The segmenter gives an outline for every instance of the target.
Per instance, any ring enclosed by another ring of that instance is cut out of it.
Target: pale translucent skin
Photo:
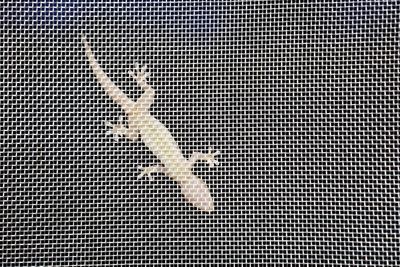
[[[190,159],[185,158],[168,129],[158,120],[150,114],[149,108],[153,102],[155,93],[153,88],[147,84],[146,78],[150,75],[146,71],[146,66],[141,68],[137,65],[134,71],[128,72],[137,82],[144,92],[139,99],[135,102],[130,99],[111,81],[98,64],[85,37],[82,35],[82,40],[85,47],[85,51],[90,65],[99,82],[108,95],[118,104],[119,104],[126,114],[128,119],[128,127],[124,126],[121,121],[118,125],[106,124],[113,128],[109,132],[115,135],[115,137],[124,136],[135,142],[140,137],[147,147],[154,153],[161,163],[160,165],[145,167],[139,177],[150,175],[155,172],[162,172],[175,181],[181,186],[181,191],[187,201],[202,210],[210,212],[214,210],[213,200],[207,185],[199,178],[193,174],[192,169],[195,162],[199,160],[206,160],[211,167],[218,164],[215,158],[219,151],[212,153],[210,148],[208,153],[194,152]]]

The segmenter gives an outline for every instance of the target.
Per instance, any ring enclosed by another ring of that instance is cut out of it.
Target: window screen
[[[214,264],[229,266],[400,266],[399,200],[400,171],[399,134],[400,4],[396,1],[197,1],[193,0],[81,1],[4,1],[0,2],[0,116],[1,120],[0,259],[2,266],[207,266]],[[195,162],[191,170],[209,189],[214,205],[213,212],[203,212],[184,199],[179,182],[163,172],[140,178],[141,168],[161,163],[158,155],[140,139],[133,141],[123,136],[116,140],[108,133],[110,124],[127,123],[129,117],[106,92],[91,68],[81,38],[86,36],[96,60],[110,80],[134,102],[142,96],[143,90],[128,73],[136,64],[147,65],[151,76],[146,79],[156,94],[149,113],[167,129],[185,160],[189,160],[193,152],[220,151],[218,167],[210,168],[206,161]]]

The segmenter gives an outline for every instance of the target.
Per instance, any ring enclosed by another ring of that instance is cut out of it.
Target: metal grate
[[[1,266],[191,266],[216,264],[234,266],[250,265],[281,266],[400,266],[399,188],[400,182],[399,124],[400,120],[400,5],[398,1],[243,1],[149,0],[127,1],[2,1],[0,5],[0,116],[1,120],[0,258]],[[139,99],[142,91],[128,74],[137,63],[147,64],[152,76],[147,79],[157,94],[150,111],[171,133],[186,159],[195,151],[206,151],[209,146],[220,151],[218,168],[210,168],[202,161],[192,169],[209,187],[216,208],[212,213],[202,212],[183,199],[179,183],[162,174],[154,174],[154,180],[139,178],[139,166],[149,166],[159,161],[143,141],[132,142],[125,138],[114,141],[103,121],[116,122],[120,116],[127,119],[121,108],[104,91],[90,68],[80,35],[85,34],[100,65],[114,83],[133,100]]]

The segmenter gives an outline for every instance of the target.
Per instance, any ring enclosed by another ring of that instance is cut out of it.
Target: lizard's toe
[[[215,159],[215,155],[216,156],[220,154],[220,152],[221,151],[217,150],[214,152],[213,153],[211,147],[209,147],[207,156],[208,160],[207,158],[207,163],[208,163],[210,167],[214,167],[219,165],[219,163],[217,159]]]
[[[103,124],[104,122],[104,126],[109,127],[113,127],[112,123],[111,123],[108,121],[104,121]]]

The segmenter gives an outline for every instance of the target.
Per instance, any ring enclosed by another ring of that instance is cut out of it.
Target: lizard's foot
[[[146,78],[150,76],[150,73],[148,72],[146,72],[147,66],[145,65],[140,68],[139,64],[137,62],[135,65],[135,70],[133,71],[128,71],[129,75],[133,78],[140,84],[146,81]]]
[[[211,148],[209,148],[208,151],[208,153],[194,152],[189,160],[189,161],[192,167],[195,163],[196,162],[200,160],[206,161],[209,165],[211,167],[213,167],[220,164],[219,163],[214,157],[220,154],[220,150],[219,152],[218,150],[214,152],[213,153]]]
[[[205,154],[204,158],[209,165],[211,167],[218,166],[219,164],[219,163],[215,158],[215,156],[219,155],[220,153],[219,149],[214,152],[213,153],[211,147],[209,147],[208,152],[209,153]]]
[[[155,165],[153,166],[144,167],[140,166],[139,168],[141,171],[141,172],[138,177],[140,178],[144,177],[148,177],[150,180],[154,180],[155,179],[151,176],[153,173],[162,172],[164,171],[164,168],[160,165]]]
[[[119,141],[119,137],[126,135],[127,131],[127,129],[123,124],[123,117],[120,117],[117,124],[113,124],[107,121],[106,120],[105,124],[107,127],[111,127],[112,128],[105,133],[107,134],[112,134],[115,141]]]

